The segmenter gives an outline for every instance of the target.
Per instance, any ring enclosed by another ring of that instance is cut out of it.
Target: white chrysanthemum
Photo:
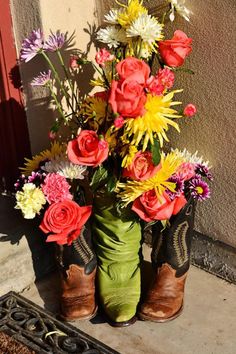
[[[192,154],[186,150],[186,148],[182,151],[176,148],[177,149],[171,149],[172,152],[178,157],[182,158],[185,161],[183,162],[188,162],[194,164],[202,164],[206,166],[207,167],[209,163],[209,161],[204,161],[202,156],[200,157],[196,154],[198,154],[198,151],[197,151],[193,154]]]
[[[185,5],[185,0],[168,0],[171,5],[171,12],[169,17],[172,22],[173,22],[175,18],[175,13],[174,15],[175,9],[177,13],[185,19],[185,20],[190,21],[190,16],[192,13]]]
[[[134,20],[130,27],[127,29],[126,34],[127,32],[127,37],[141,37],[144,42],[149,44],[150,45],[151,45],[157,41],[163,40],[163,36],[162,32],[163,28],[163,24],[159,23],[156,18],[155,18],[150,15],[146,14],[142,14],[135,20]]]
[[[120,44],[121,43],[127,43],[127,41],[126,32],[122,29],[118,28],[114,26],[108,26],[108,27],[100,29],[97,34],[97,39],[102,42],[108,45],[109,48],[117,48]]]
[[[22,191],[18,191],[16,194],[16,198],[17,202],[15,208],[21,210],[25,219],[32,219],[39,213],[42,208],[45,203],[46,205],[46,199],[41,189],[37,187],[32,183],[27,183],[23,186]]]
[[[118,16],[120,12],[120,9],[111,9],[108,14],[104,15],[105,21],[106,22],[112,24],[118,24]]]
[[[41,167],[45,172],[50,173],[57,173],[62,176],[69,179],[84,179],[87,168],[86,166],[78,165],[71,162],[65,157],[63,155],[59,155],[54,159],[49,160],[51,161],[46,162],[44,166]]]

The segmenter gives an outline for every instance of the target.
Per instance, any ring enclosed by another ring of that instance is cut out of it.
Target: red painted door
[[[22,102],[20,78],[17,63],[17,55],[13,36],[12,21],[9,0],[0,0],[0,190],[6,190],[10,191],[14,190],[14,183],[19,173],[18,166],[22,166],[25,156],[30,156],[30,150],[29,137],[25,111]]]

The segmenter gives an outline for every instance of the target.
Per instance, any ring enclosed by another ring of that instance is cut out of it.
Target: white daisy
[[[121,43],[127,43],[127,41],[126,34],[124,30],[116,27],[114,26],[108,26],[108,27],[100,29],[97,33],[97,39],[102,42],[108,45],[109,48],[117,48],[120,44]]]
[[[127,30],[127,37],[141,37],[144,42],[149,44],[150,45],[151,45],[157,41],[159,41],[164,38],[162,32],[163,28],[163,24],[159,23],[156,18],[155,18],[150,15],[146,14],[142,14],[135,20],[134,20],[130,27]]]
[[[116,25],[117,23],[118,25],[118,16],[120,12],[120,10],[118,9],[111,9],[108,14],[104,15],[105,21],[105,22]]]
[[[190,16],[192,13],[185,5],[185,0],[168,0],[171,5],[171,12],[169,16],[170,20],[173,22],[175,18],[175,9],[177,13],[185,19],[185,20],[190,21]]]
[[[182,151],[176,148],[177,149],[171,149],[171,150],[176,156],[181,158],[186,162],[188,162],[194,164],[202,164],[206,166],[210,165],[209,164],[209,161],[204,161],[202,156],[200,157],[196,154],[198,154],[198,151],[197,151],[193,154],[186,150],[186,148]]]
[[[62,176],[69,179],[84,179],[86,172],[87,167],[85,166],[74,164],[68,160],[65,156],[61,155],[57,155],[55,158],[45,163],[45,165],[41,167],[45,172],[50,173],[57,173]]]

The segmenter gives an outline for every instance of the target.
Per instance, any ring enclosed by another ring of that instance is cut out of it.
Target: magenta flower
[[[70,186],[67,181],[65,177],[55,173],[49,173],[46,177],[44,181],[44,183],[42,187],[42,190],[49,204],[51,204],[55,202],[60,202],[70,198],[70,200],[74,197],[69,193]]]
[[[167,189],[166,192],[169,196],[172,201],[176,196],[178,196],[184,192],[184,182],[182,178],[178,175],[176,174],[172,176],[168,179],[168,182],[172,182],[176,184],[175,188],[175,192],[173,192]]]
[[[213,179],[213,177],[210,171],[209,172],[209,168],[206,165],[202,164],[198,163],[200,164],[196,164],[195,167],[196,174],[200,174],[202,176],[208,178],[211,182]]]
[[[48,72],[42,72],[36,77],[32,80],[31,85],[34,86],[44,86],[49,82],[51,81],[51,70],[48,70]]]
[[[189,181],[189,187],[191,195],[196,199],[202,201],[210,197],[210,192],[208,184],[204,181],[203,181],[199,175]]]
[[[23,61],[27,62],[31,60],[33,58],[40,52],[43,50],[44,44],[43,31],[42,33],[41,29],[37,29],[39,30],[33,30],[33,31],[29,36],[29,37],[24,39],[22,45],[22,47],[20,53],[20,60]]]
[[[52,52],[56,51],[62,47],[64,45],[65,41],[65,34],[58,31],[54,34],[51,34],[46,42],[45,41],[44,49]]]

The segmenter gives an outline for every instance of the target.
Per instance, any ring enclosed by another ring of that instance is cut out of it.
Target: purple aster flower
[[[65,34],[58,31],[57,30],[56,34],[51,34],[48,39],[45,43],[44,48],[46,50],[53,52],[59,49],[64,45],[65,41]]]
[[[48,72],[42,72],[36,77],[32,80],[31,85],[34,86],[45,86],[50,80],[51,82],[51,70],[48,70]]]
[[[27,62],[29,61],[36,56],[39,52],[43,50],[44,44],[43,31],[42,33],[41,29],[37,29],[39,30],[34,30],[29,36],[29,37],[24,39],[22,45],[22,47],[20,53],[20,60],[23,61]]]
[[[199,174],[197,177],[189,181],[189,189],[192,196],[196,199],[202,201],[210,197],[210,192],[208,184],[200,178]]]
[[[168,180],[168,182],[172,182],[176,184],[175,188],[175,192],[173,192],[167,189],[166,191],[169,196],[172,200],[177,196],[175,195],[180,195],[184,190],[184,182],[181,178],[180,176],[175,174],[176,175],[171,176]]]
[[[209,170],[209,169],[206,165],[202,164],[197,164],[196,163],[195,168],[196,173],[207,178],[211,181],[213,180],[213,177]]]

